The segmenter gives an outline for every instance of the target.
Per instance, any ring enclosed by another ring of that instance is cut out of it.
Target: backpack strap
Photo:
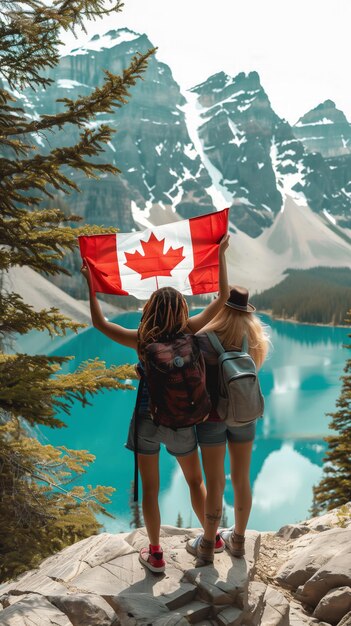
[[[246,332],[243,337],[243,339],[241,351],[247,353],[248,353],[248,340]]]
[[[216,351],[219,354],[221,354],[225,352],[225,351],[222,345],[217,336],[217,334],[211,331],[206,333],[207,336],[212,346]]]
[[[225,352],[225,350],[222,345],[217,336],[215,332],[210,331],[206,333],[206,334],[211,344],[218,354],[221,354]],[[248,339],[246,334],[244,334],[242,343],[241,352],[249,353],[248,352]]]
[[[145,382],[145,377],[143,373],[141,373],[141,377],[139,383],[137,394],[136,402],[134,412],[135,419],[134,426],[134,499],[133,497],[134,502],[138,502],[138,431],[140,412],[141,400],[144,388]]]

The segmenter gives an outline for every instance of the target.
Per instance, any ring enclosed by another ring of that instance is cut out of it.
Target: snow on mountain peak
[[[332,100],[328,99],[309,111],[301,117],[295,125],[295,127],[298,127],[310,124],[310,125],[315,124],[348,123],[347,119],[345,115],[341,110],[337,109],[336,104]]]
[[[72,56],[86,54],[90,51],[100,51],[107,48],[111,48],[126,42],[129,42],[139,38],[142,35],[126,28],[115,30],[111,30],[102,35],[95,35],[85,44],[77,48],[72,49],[69,54]]]

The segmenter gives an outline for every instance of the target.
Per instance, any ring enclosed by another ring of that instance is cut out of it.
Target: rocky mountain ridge
[[[234,78],[220,72],[190,91],[197,96],[200,123],[198,132],[207,158],[220,174],[219,183],[232,200],[233,220],[239,229],[254,237],[262,233],[265,228],[270,226],[283,205],[287,194],[302,205],[306,204],[317,213],[323,214],[333,223],[350,225],[351,173],[350,149],[348,143],[351,136],[351,126],[342,112],[337,110],[332,102],[328,101],[307,114],[293,127],[275,113],[261,84],[257,72],[241,73]],[[310,129],[317,125],[319,130],[321,150],[316,151]]]
[[[53,202],[70,208],[90,223],[118,226],[125,232],[230,207],[231,232],[243,241],[247,235],[250,248],[258,249],[288,202],[312,211],[330,234],[330,245],[319,247],[308,261],[301,254],[292,266],[285,263],[295,256],[289,245],[290,235],[287,224],[283,239],[288,246],[277,260],[276,251],[269,248],[264,253],[278,280],[287,267],[348,264],[350,256],[351,200],[351,127],[343,113],[329,100],[307,113],[293,127],[274,112],[257,72],[241,73],[232,78],[221,71],[183,95],[168,66],[159,61],[156,54],[150,61],[143,80],[132,88],[130,102],[112,114],[101,114],[93,124],[108,123],[116,131],[101,158],[121,167],[121,176],[102,175],[102,180],[87,179],[77,171],[71,173],[83,192],[55,198]],[[45,91],[18,94],[30,116],[52,113],[64,105],[57,99],[87,94],[102,80],[103,67],[119,74],[127,67],[131,57],[152,47],[147,36],[127,29],[111,30],[103,36],[96,35],[85,46],[79,46],[61,58],[59,65],[51,73],[54,83]],[[39,150],[72,143],[77,137],[67,129],[58,135],[40,136],[33,136]],[[79,257],[72,261],[67,256],[67,262],[76,277],[72,281],[60,276],[57,284],[77,296]],[[238,268],[233,266],[229,273],[236,276]],[[305,232],[297,234],[304,240]]]

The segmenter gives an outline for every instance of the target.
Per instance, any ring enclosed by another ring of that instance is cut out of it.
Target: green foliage
[[[123,384],[119,381],[137,377],[133,366],[116,366],[106,369],[104,362],[95,359],[81,364],[74,374],[62,374],[58,376],[53,376],[59,369],[61,364],[67,361],[71,357],[50,357],[39,355],[32,356],[18,353],[13,355],[0,354],[0,377],[2,384],[0,391],[0,405],[1,409],[16,416],[25,418],[31,425],[42,424],[53,427],[61,427],[65,424],[60,420],[54,417],[56,409],[60,409],[68,414],[72,403],[77,400],[84,405],[89,404],[89,398],[103,388],[112,389],[125,388],[134,389],[130,384]]]
[[[72,478],[84,472],[86,467],[94,460],[94,456],[84,451],[76,451],[61,447],[56,448],[50,445],[43,445],[34,437],[28,434],[18,419],[12,418],[0,427],[1,458],[0,481],[1,504],[0,511],[0,535],[1,555],[0,576],[2,580],[15,576],[30,568],[36,567],[43,558],[73,542],[97,533],[101,527],[94,516],[98,513],[107,513],[104,507],[114,489],[99,486],[86,489],[69,485]],[[64,488],[68,485],[70,490]]]
[[[338,509],[337,514],[337,526],[342,527],[340,528],[345,528],[350,520],[351,520],[351,513],[350,509],[348,505],[344,504]]]
[[[294,319],[301,322],[343,325],[347,312],[351,307],[351,268],[338,268],[318,267],[306,270],[287,270],[287,277],[280,283],[274,287],[252,297],[252,301],[260,311],[271,311],[273,316]]]
[[[183,519],[180,512],[179,511],[176,522],[176,527],[179,528],[183,528]]]
[[[329,425],[332,430],[336,431],[336,434],[324,438],[328,444],[323,471],[323,476],[320,482],[314,489],[314,498],[312,512],[316,514],[326,510],[330,510],[336,507],[340,507],[351,501],[351,384],[351,359],[348,359],[344,369],[345,375],[341,378],[342,382],[342,387],[340,395],[337,401],[337,408],[336,412],[329,414],[333,419]],[[348,313],[347,323],[351,324],[351,309]],[[351,345],[348,345],[347,348],[351,349]]]
[[[20,90],[29,86],[35,91],[45,89],[52,81],[47,72],[59,62],[58,48],[62,29],[73,31],[88,19],[95,19],[122,7],[120,1],[106,4],[105,0],[24,0],[16,3],[0,0],[0,205],[0,284],[4,284],[3,273],[16,265],[51,275],[70,273],[60,265],[67,252],[76,249],[78,234],[106,233],[107,229],[90,226],[75,226],[79,219],[61,199],[72,190],[79,191],[72,172],[79,170],[89,177],[99,178],[102,173],[119,173],[119,169],[104,161],[104,148],[114,131],[108,125],[95,125],[93,130],[87,127],[97,114],[111,112],[128,102],[130,88],[141,78],[153,49],[143,55],[137,54],[120,76],[105,71],[102,83],[87,96],[73,100],[65,98],[60,113],[31,118],[22,111],[18,98]],[[94,457],[85,450],[77,451],[41,444],[39,426],[43,424],[57,429],[66,425],[55,413],[68,414],[73,402],[89,403],[91,397],[102,389],[132,388],[122,381],[136,377],[132,366],[106,368],[103,362],[93,360],[82,364],[75,373],[62,374],[59,367],[70,358],[7,353],[6,349],[14,333],[24,334],[31,330],[48,331],[50,335],[64,335],[68,331],[76,332],[82,325],[69,319],[55,307],[36,311],[16,293],[2,289],[0,299],[0,546],[2,557],[0,579],[4,580],[37,565],[43,558],[73,542],[98,532],[100,527],[94,515],[107,512],[105,508],[113,489],[101,486],[85,488],[71,485],[72,481],[87,470]],[[61,145],[59,140],[52,149],[48,136],[52,132],[60,141],[60,132],[68,124],[73,145]],[[39,153],[32,136],[35,132],[46,142],[45,152]]]

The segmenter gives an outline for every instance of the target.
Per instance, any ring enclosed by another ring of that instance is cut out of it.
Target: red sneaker
[[[216,553],[220,553],[224,551],[225,547],[225,543],[220,534],[217,534],[215,540],[215,545],[214,552]]]
[[[151,553],[148,548],[142,548],[139,553],[139,561],[147,568],[154,573],[163,573],[165,570],[166,563],[163,557],[163,551],[155,552]]]

